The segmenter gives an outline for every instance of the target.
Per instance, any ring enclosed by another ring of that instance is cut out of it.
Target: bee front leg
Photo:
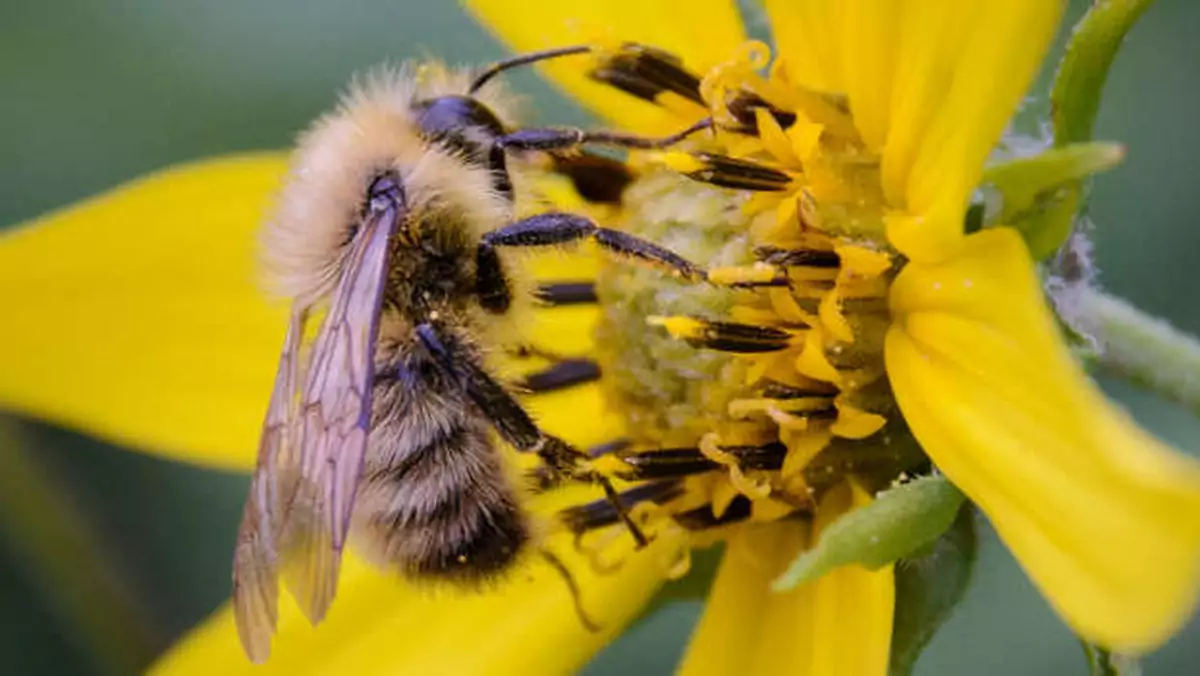
[[[599,484],[640,548],[648,544],[648,539],[630,516],[626,507],[608,478],[587,467],[588,456],[565,441],[542,431],[512,394],[485,370],[477,358],[450,333],[430,323],[422,323],[414,329],[419,342],[445,372],[460,383],[469,399],[490,421],[501,437],[519,451],[536,453],[544,463],[550,476],[556,481],[579,481]]]
[[[498,260],[494,249],[498,247],[533,247],[559,245],[592,240],[606,251],[619,257],[642,261],[668,270],[688,280],[698,281],[707,279],[707,273],[703,268],[671,251],[646,240],[624,232],[602,227],[584,216],[561,212],[548,212],[520,220],[485,234],[478,246],[477,258],[483,271],[485,261]]]
[[[712,128],[713,122],[710,118],[706,118],[675,134],[657,138],[603,131],[587,131],[577,128],[536,128],[520,129],[499,138],[497,144],[505,150],[528,151],[552,151],[571,150],[586,145],[596,145],[639,150],[648,150],[668,148],[681,142],[699,131]]]

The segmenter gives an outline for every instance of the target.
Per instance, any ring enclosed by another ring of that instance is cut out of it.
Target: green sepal
[[[977,555],[976,519],[974,507],[968,503],[962,506],[949,530],[934,542],[928,552],[901,560],[895,567],[896,599],[889,676],[908,676],[921,653],[937,631],[950,617],[968,588]]]
[[[1092,140],[1095,121],[1110,67],[1128,31],[1154,0],[1097,0],[1075,27],[1057,71],[1051,92],[1051,116],[1055,148],[1065,151]],[[1034,211],[1019,223],[1004,223],[1018,227],[1024,233],[1034,259],[1041,260],[1058,249],[1070,234],[1075,216],[1084,204],[1084,183],[1079,178],[1063,183],[1051,191],[1034,193]]]
[[[1126,35],[1135,22],[1154,0],[1096,0],[1075,28],[1057,71],[1051,93],[1052,120],[1056,147],[1062,147],[1091,140],[1103,90],[1111,64]]]
[[[816,545],[799,556],[773,584],[775,591],[784,591],[813,580],[838,567],[849,564],[859,564],[869,569],[874,569],[910,555],[931,543],[949,528],[965,496],[942,476],[923,477],[880,493],[872,503],[845,513],[822,532]]]
[[[1115,653],[1085,641],[1080,641],[1087,660],[1091,676],[1141,676],[1142,672],[1139,662],[1136,658]]]
[[[983,182],[992,185],[1003,198],[1002,209],[995,221],[1015,226],[1023,217],[1058,190],[1088,176],[1113,168],[1123,160],[1125,153],[1122,144],[1102,142],[1085,142],[1052,149],[1037,155],[1015,159],[988,168],[984,173]]]
[[[1002,198],[1000,213],[989,220],[1013,227],[1022,233],[1035,258],[1040,259],[1050,255],[1061,246],[1069,234],[1073,217],[1079,208],[1081,179],[1112,168],[1124,159],[1124,146],[1115,143],[1087,142],[1051,149],[1037,155],[1015,159],[991,167],[985,171],[983,182],[993,187]]]

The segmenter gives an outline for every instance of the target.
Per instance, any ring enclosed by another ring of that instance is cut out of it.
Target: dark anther
[[[700,93],[700,77],[686,69],[678,56],[659,49],[635,43],[624,43],[617,52],[588,74],[591,78],[614,87],[634,96],[653,103],[665,92],[670,92],[701,105],[705,103]]]
[[[602,499],[564,509],[559,513],[559,517],[573,532],[580,533],[616,524],[620,519],[612,500]],[[637,486],[619,494],[620,503],[627,508],[646,501],[662,504],[683,494],[683,485],[677,481],[664,481]]]
[[[730,113],[742,126],[738,131],[755,135],[759,134],[757,117],[755,113],[755,109],[764,109],[774,118],[781,128],[786,130],[794,124],[797,118],[795,114],[775,108],[763,99],[755,94],[744,91],[740,91],[730,97],[727,102],[727,108]]]
[[[548,368],[531,374],[525,377],[521,383],[522,387],[534,393],[553,391],[598,380],[600,376],[600,369],[597,363],[588,359],[568,359],[552,365]]]
[[[784,191],[791,182],[791,177],[785,173],[756,162],[713,153],[699,153],[694,156],[705,166],[699,169],[685,173],[689,178],[726,188],[760,191]]]
[[[632,170],[622,161],[602,155],[585,151],[570,154],[551,153],[554,171],[567,177],[573,184],[577,193],[588,202],[603,204],[620,204],[624,191],[633,180],[634,176]]]
[[[589,282],[561,282],[549,283],[540,285],[536,292],[537,297],[548,304],[558,306],[563,305],[586,304],[596,303],[598,299],[594,283]]]
[[[775,265],[797,267],[836,268],[840,265],[840,260],[836,252],[811,249],[788,249],[766,246],[759,246],[754,249],[755,257],[759,260]]]

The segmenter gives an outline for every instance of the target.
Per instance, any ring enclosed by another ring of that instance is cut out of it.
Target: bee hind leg
[[[548,481],[554,484],[569,481],[599,484],[611,502],[639,548],[646,546],[649,540],[632,518],[608,477],[588,467],[589,456],[565,441],[542,431],[512,394],[508,391],[483,368],[478,358],[451,333],[429,322],[416,326],[415,333],[418,341],[448,375],[458,381],[470,400],[488,418],[499,435],[520,452],[535,452],[545,464]]]

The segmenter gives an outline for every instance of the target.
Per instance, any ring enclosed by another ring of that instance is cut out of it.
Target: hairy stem
[[[1098,365],[1106,372],[1126,380],[1184,406],[1200,416],[1200,340],[1178,329],[1165,320],[1147,314],[1124,300],[1095,289],[1083,289],[1079,293],[1074,311],[1080,327],[1099,342]]]

